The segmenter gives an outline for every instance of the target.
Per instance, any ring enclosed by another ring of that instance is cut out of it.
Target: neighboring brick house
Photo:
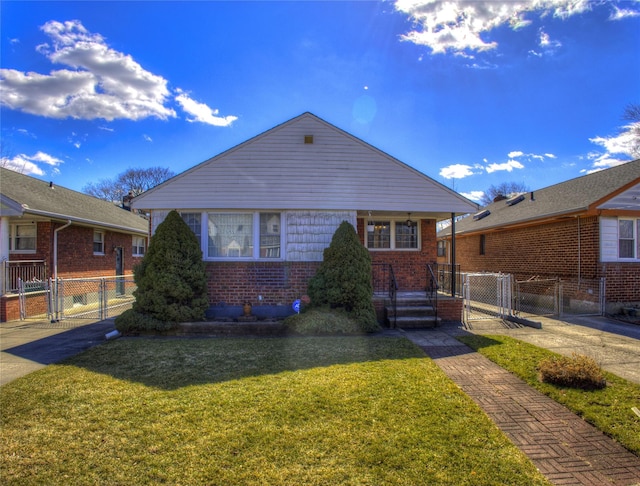
[[[142,257],[147,246],[148,220],[108,202],[3,168],[0,168],[0,308],[0,322],[19,318],[19,307],[16,293],[18,276],[25,280],[37,279],[42,280],[52,277],[69,278],[111,276],[131,274],[134,266]]]
[[[135,198],[131,206],[151,213],[152,232],[173,208],[178,210],[200,240],[209,278],[210,317],[230,306],[237,307],[247,300],[255,306],[290,308],[290,302],[306,293],[308,280],[314,275],[337,227],[346,220],[355,227],[363,244],[370,250],[373,262],[392,266],[400,291],[425,290],[427,285],[426,264],[436,262],[436,221],[477,210],[477,205],[416,170],[368,144],[309,113],[304,113],[186,171]]]
[[[499,272],[512,274],[518,279],[559,277],[565,286],[575,291],[573,297],[587,299],[599,290],[592,287],[604,277],[606,288],[605,299],[607,312],[616,314],[623,305],[640,305],[640,159],[531,192],[496,201],[472,215],[455,223],[455,260],[463,272]],[[451,226],[438,233],[438,262],[451,263]]]

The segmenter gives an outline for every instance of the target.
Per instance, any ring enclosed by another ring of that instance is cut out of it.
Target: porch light
[[[369,210],[368,217],[369,215],[367,226],[367,231],[370,232],[374,232],[375,228],[374,222],[371,219],[371,213]]]
[[[407,227],[411,227],[415,225],[415,224],[411,219],[410,217],[411,213],[408,213],[408,218],[406,222]]]

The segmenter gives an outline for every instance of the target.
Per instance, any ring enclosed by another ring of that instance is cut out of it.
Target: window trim
[[[135,235],[133,236],[132,237],[132,256],[135,257],[143,257],[146,252],[146,238],[141,236],[137,236]],[[137,245],[136,243],[140,241],[142,241],[143,245]],[[143,250],[141,254],[139,251],[142,246]]]
[[[223,210],[209,209],[211,210],[193,211],[185,210],[180,212],[181,215],[185,214],[200,214],[200,223],[201,227],[200,236],[200,245],[203,257],[203,261],[218,262],[246,262],[250,261],[273,262],[279,262],[285,260],[286,224],[285,212],[278,210]],[[252,231],[253,247],[251,256],[220,256],[212,257],[208,256],[209,248],[209,228],[208,226],[210,214],[240,215],[243,214],[252,216]],[[278,214],[280,218],[279,228],[280,234],[280,248],[278,257],[261,257],[260,218],[261,214]]]
[[[37,251],[37,223],[18,222],[14,223],[11,223],[9,229],[9,252],[17,254],[35,254]],[[17,234],[17,230],[18,226],[29,226],[34,228],[34,234],[33,238],[34,242],[33,249],[16,249]]]
[[[105,255],[105,232],[100,230],[94,230],[93,233],[93,242],[92,240],[93,255],[98,255],[102,256]],[[96,243],[100,243],[102,248],[101,247],[101,251],[96,251],[95,248]],[[100,242],[96,241],[96,235],[99,235],[97,234],[101,235]]]
[[[617,217],[617,237],[616,241],[617,249],[617,255],[618,261],[625,262],[632,262],[640,260],[640,218]],[[620,244],[623,240],[632,242],[633,257],[626,257],[620,256]],[[632,238],[621,238],[620,231],[620,225],[622,221],[631,221]]]
[[[374,251],[387,252],[391,251],[412,252],[421,251],[422,244],[421,237],[421,225],[422,221],[420,220],[414,222],[416,230],[416,248],[396,248],[396,241],[397,235],[396,230],[396,226],[399,222],[401,224],[406,222],[406,218],[395,218],[373,217],[369,219],[374,223],[382,223],[389,222],[390,226],[390,244],[389,248],[379,248],[369,247],[369,233],[368,229],[369,221],[365,221],[365,225],[364,246],[370,251]]]

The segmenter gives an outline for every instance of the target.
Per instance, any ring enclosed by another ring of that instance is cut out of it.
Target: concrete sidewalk
[[[10,382],[20,377],[44,367],[49,364],[58,362],[81,352],[105,341],[105,335],[115,329],[113,318],[101,321],[81,319],[70,319],[52,323],[45,320],[29,320],[0,323],[0,386]]]

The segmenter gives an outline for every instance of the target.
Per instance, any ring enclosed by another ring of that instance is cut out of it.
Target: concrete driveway
[[[51,364],[75,355],[106,340],[105,335],[115,329],[114,318],[101,321],[70,319],[54,323],[44,320],[40,321],[30,320],[0,323],[0,386],[10,382],[20,377]]]

